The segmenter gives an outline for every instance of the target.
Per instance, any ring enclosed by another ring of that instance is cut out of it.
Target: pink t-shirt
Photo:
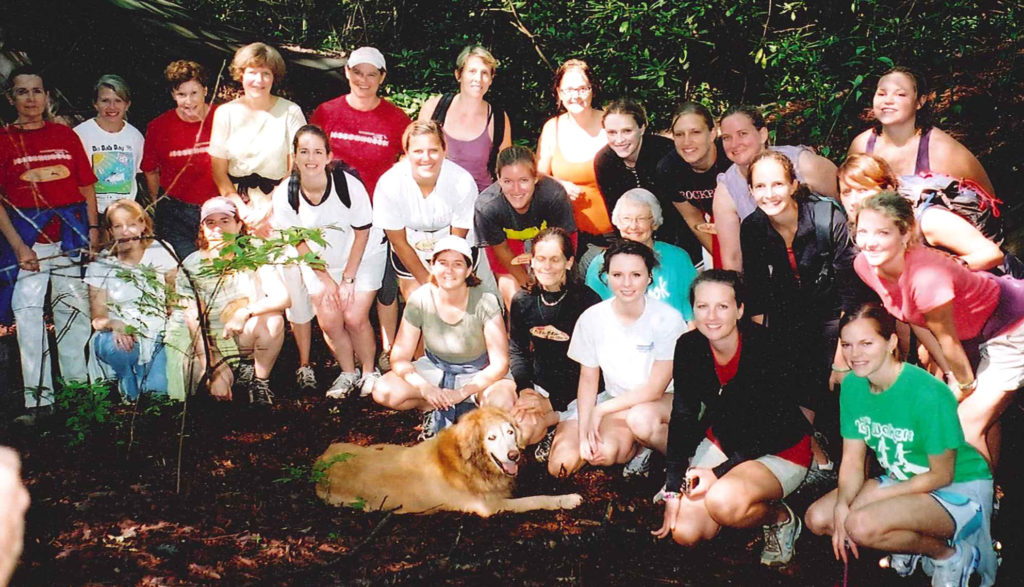
[[[329,135],[333,159],[340,159],[357,170],[372,199],[377,181],[396,161],[402,150],[401,137],[411,120],[403,111],[386,100],[381,100],[377,107],[369,111],[360,111],[351,107],[344,95],[319,105],[310,119],[310,123],[321,127]]]
[[[219,193],[212,176],[208,151],[213,117],[216,107],[212,105],[204,121],[189,122],[181,119],[173,108],[151,121],[147,127],[146,138],[141,169],[145,172],[160,171],[160,186],[169,194],[182,201],[201,206],[205,201]]]
[[[958,338],[963,341],[977,336],[999,303],[1000,291],[994,275],[984,272],[975,272],[963,266],[944,253],[922,246],[913,246],[906,252],[904,271],[896,282],[883,279],[870,267],[862,252],[855,258],[854,267],[861,279],[879,295],[886,309],[899,320],[922,327],[926,326],[924,314],[954,300],[953,309],[953,318]]]

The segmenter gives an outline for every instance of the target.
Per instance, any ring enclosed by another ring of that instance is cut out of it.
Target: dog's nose
[[[520,452],[517,450],[510,450],[507,456],[510,461],[517,461],[520,457]]]

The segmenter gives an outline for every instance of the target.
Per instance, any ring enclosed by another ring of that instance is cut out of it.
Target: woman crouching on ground
[[[214,197],[203,204],[200,213],[199,249],[184,260],[178,276],[177,291],[188,300],[185,316],[192,338],[194,349],[193,373],[206,371],[208,367],[204,344],[208,344],[212,370],[209,383],[210,393],[215,399],[230,401],[235,377],[228,361],[234,362],[238,355],[251,355],[255,365],[240,364],[238,369],[242,384],[248,385],[249,401],[256,405],[269,406],[274,402],[269,377],[284,340],[284,318],[281,313],[290,305],[289,294],[275,265],[267,264],[255,270],[239,270],[217,271],[213,265],[215,260],[232,258],[232,254],[222,252],[231,235],[244,235],[245,227],[233,203],[225,197]],[[208,328],[201,332],[204,322]]]
[[[567,356],[570,337],[582,312],[600,301],[600,297],[588,287],[582,284],[575,269],[575,251],[570,234],[558,227],[545,229],[532,242],[531,266],[533,275],[530,283],[513,297],[510,312],[510,351],[511,369],[519,396],[512,413],[520,428],[526,446],[547,439],[537,447],[538,461],[545,462],[554,432],[545,436],[546,429],[559,423],[559,415],[576,396],[580,370],[580,365]]]
[[[606,275],[613,297],[586,310],[577,322],[569,344],[568,356],[581,365],[577,397],[562,415],[553,442],[547,468],[552,475],[563,477],[570,475],[587,463],[600,466],[629,463],[623,471],[624,476],[646,475],[649,469],[649,447],[665,453],[672,398],[665,393],[672,379],[672,361],[676,340],[687,328],[682,315],[669,305],[645,295],[657,263],[654,251],[643,243],[624,239],[615,242],[606,252],[601,273]],[[605,390],[598,389],[603,374]]]
[[[722,526],[742,528],[763,525],[765,542],[760,562],[766,565],[786,565],[792,558],[801,523],[783,499],[797,488],[806,476],[811,460],[810,427],[787,392],[777,348],[764,326],[743,319],[745,297],[739,272],[716,269],[704,272],[694,281],[691,293],[696,329],[681,337],[675,346],[674,379],[678,383],[673,399],[666,459],[666,486],[659,496],[665,499],[664,522],[653,534],[660,538],[670,535],[680,545],[692,546],[715,537]]]
[[[994,585],[996,565],[990,534],[993,488],[991,475],[983,457],[966,442],[957,416],[957,400],[947,386],[920,368],[900,361],[896,356],[895,319],[879,306],[869,304],[841,319],[841,348],[853,372],[842,382],[840,418],[843,448],[838,487],[810,506],[805,519],[811,532],[831,535],[835,556],[847,561],[847,548],[858,558],[860,546],[897,553],[890,560],[891,567],[902,576],[910,575],[923,556],[925,570],[933,566],[932,586],[966,586],[975,568],[982,576],[982,585]],[[886,474],[876,479],[864,479],[868,447],[873,451]]]
[[[449,234],[436,242],[430,264],[430,279],[425,285],[415,290],[408,300],[391,354],[391,370],[378,381],[373,391],[374,400],[387,407],[398,410],[420,409],[424,414],[420,438],[431,438],[442,429],[454,423],[460,415],[483,404],[510,410],[516,400],[514,383],[508,375],[508,341],[497,297],[479,287],[480,281],[472,272],[472,250],[464,238]],[[422,334],[425,356],[413,361],[413,357]]]
[[[296,134],[293,146],[294,173],[273,194],[273,225],[277,230],[295,227],[321,229],[322,245],[306,239],[295,247],[300,254],[315,253],[325,262],[323,270],[302,266],[301,277],[328,346],[343,371],[326,392],[327,398],[342,399],[358,388],[363,396],[369,395],[380,374],[374,370],[376,346],[369,312],[381,284],[386,262],[386,249],[381,231],[372,227],[372,211],[368,193],[360,180],[339,168],[326,168],[331,159],[329,139],[325,132],[315,125],[305,125]],[[301,365],[299,371],[316,387],[311,365]],[[355,358],[359,359],[363,371],[356,372]]]

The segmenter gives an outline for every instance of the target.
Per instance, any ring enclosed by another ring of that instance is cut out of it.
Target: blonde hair
[[[459,75],[463,70],[466,63],[470,57],[477,57],[489,68],[492,75],[494,74],[499,64],[490,51],[481,45],[475,44],[466,46],[460,53],[456,60],[456,71]]]
[[[154,223],[151,216],[147,212],[140,204],[133,200],[125,198],[116,201],[108,205],[104,213],[105,225],[105,229],[111,242],[111,249],[116,245],[116,241],[113,236],[112,229],[112,217],[115,212],[120,211],[124,211],[132,214],[133,219],[141,219],[145,227],[140,241],[144,247],[148,247],[154,239]]]
[[[230,66],[230,71],[233,79],[240,82],[246,68],[255,67],[266,67],[273,73],[275,83],[280,81],[285,76],[285,63],[280,53],[274,48],[262,42],[255,42],[237,49]]]

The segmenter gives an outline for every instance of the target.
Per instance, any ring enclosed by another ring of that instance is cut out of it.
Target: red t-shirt
[[[726,385],[736,374],[738,369],[739,361],[742,349],[742,336],[738,335],[737,349],[733,357],[724,364],[720,364],[714,356],[714,352],[712,349],[712,356],[717,376],[722,386]]]
[[[854,263],[855,270],[862,280],[877,293],[886,309],[897,319],[911,324],[926,327],[924,314],[953,300],[953,318],[958,338],[963,341],[973,338],[978,334],[999,303],[1000,289],[992,274],[972,271],[955,261],[947,254],[922,246],[915,246],[908,249],[905,255],[905,267],[897,282],[882,279],[867,262],[862,252],[857,256]]]
[[[390,169],[402,152],[401,138],[411,119],[400,109],[384,99],[371,111],[360,111],[351,107],[344,95],[319,105],[310,119],[310,123],[320,126],[330,137],[332,157],[343,161],[358,171],[372,199],[376,183],[384,172]]]
[[[211,106],[204,121],[190,122],[181,119],[173,109],[166,112],[151,121],[147,127],[141,169],[145,172],[159,171],[161,186],[165,192],[182,201],[200,206],[211,197],[218,195],[218,190],[213,180],[208,150],[213,117],[216,106]]]

